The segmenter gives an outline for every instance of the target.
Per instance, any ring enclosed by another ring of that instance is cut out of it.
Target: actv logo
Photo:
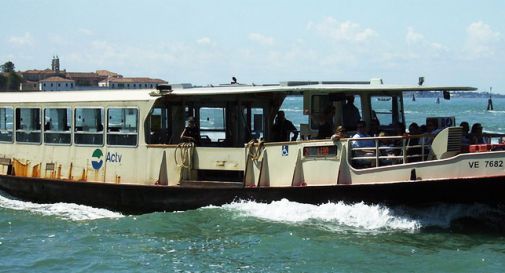
[[[96,160],[91,160],[92,166],[95,170],[99,170],[103,164],[103,159],[102,161],[103,154],[101,150],[100,149],[96,149],[92,154],[92,158]]]

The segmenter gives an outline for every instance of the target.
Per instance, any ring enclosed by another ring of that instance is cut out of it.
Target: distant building
[[[32,81],[25,81],[20,84],[19,92],[20,91],[40,91],[38,82]]]
[[[94,72],[67,72],[64,77],[75,81],[75,84],[78,86],[88,87],[91,86],[98,86],[98,83],[103,80],[107,78],[107,76],[101,76]]]
[[[160,84],[164,84],[169,83],[163,80],[159,79],[155,79],[142,77],[142,78],[138,77],[134,77],[128,78],[130,77],[116,78],[112,77],[102,81],[97,84],[101,87],[106,87],[112,89],[143,89],[156,88]]]
[[[168,83],[159,79],[153,79],[144,77],[132,78],[125,78],[120,74],[106,70],[96,70],[96,72],[68,72],[64,69],[60,69],[60,61],[58,56],[53,56],[51,64],[51,69],[38,70],[36,69],[19,72],[23,78],[23,84],[18,88],[22,91],[33,91],[37,90],[46,91],[77,90],[115,89],[131,89],[154,88],[158,85]]]
[[[57,72],[50,69],[40,70],[35,69],[33,70],[21,71],[20,73],[22,76],[24,80],[37,82],[44,79],[57,76],[58,77],[65,77],[65,70],[62,72]]]
[[[51,77],[46,79],[39,81],[39,90],[44,91],[56,91],[71,90],[75,88],[75,81],[73,80],[67,79],[60,77]]]

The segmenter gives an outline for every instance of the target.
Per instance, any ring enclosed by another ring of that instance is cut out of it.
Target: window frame
[[[392,126],[396,123],[400,123],[405,125],[405,122],[403,114],[404,110],[402,106],[402,97],[398,95],[394,94],[374,94],[370,96],[370,111],[375,113],[382,127],[387,127]],[[380,97],[385,98],[389,98],[389,112],[377,112],[378,104],[373,102],[379,101]],[[391,118],[386,120],[391,122],[386,124],[384,119],[379,118],[380,115],[385,117],[386,115]]]
[[[4,130],[3,131],[0,127],[0,133],[11,133],[11,137],[10,141],[8,141],[0,140],[0,143],[14,143],[15,135],[15,108],[11,106],[2,106],[0,109],[11,109],[12,116],[11,114],[12,129],[9,131],[7,128],[7,111],[5,114],[5,125],[6,129]]]
[[[42,138],[42,125],[41,123],[42,111],[41,107],[15,107],[14,110],[14,116],[13,114],[14,120],[13,128],[15,132],[14,140],[15,139],[16,144],[35,145],[40,145],[43,143]],[[21,112],[22,109],[37,109],[39,114],[38,113],[39,130],[29,130],[17,129],[17,127],[21,124],[17,125],[18,115],[18,108]],[[26,132],[31,133],[35,132],[35,133],[39,132],[39,140],[38,142],[34,142],[18,141],[18,133],[24,133]]]
[[[202,146],[214,146],[229,140],[227,133],[228,128],[227,113],[227,106],[219,104],[207,104],[203,105],[200,105],[196,108],[197,112],[196,118],[202,119],[202,108],[204,111],[212,109],[217,109],[222,112],[218,116],[217,114],[215,121],[222,118],[223,128],[207,128],[203,127],[200,121],[198,121],[198,125]],[[211,137],[204,132],[215,133],[218,138]],[[224,135],[223,138],[219,138],[218,133]],[[207,136],[207,138],[202,138],[203,136]]]
[[[101,106],[75,106],[77,107],[73,107],[73,124],[72,131],[73,139],[73,143],[75,146],[92,147],[104,147],[105,145],[105,125],[104,121],[105,115],[105,107]],[[86,132],[82,131],[78,132],[76,131],[77,127],[76,117],[77,117],[76,113],[77,109],[98,109],[102,110],[102,127],[103,127],[101,132],[102,138],[102,143],[100,144],[89,144],[77,143],[76,139],[76,135],[99,135],[99,133],[90,132]]]
[[[126,147],[133,148],[138,147],[139,143],[139,135],[140,137],[139,131],[140,121],[139,123],[140,117],[140,111],[138,107],[126,107],[114,106],[112,107],[107,107],[106,115],[107,121],[106,126],[106,130],[103,130],[106,132],[105,143],[108,147]],[[109,132],[109,111],[112,109],[134,109],[136,112],[136,131],[135,133],[127,132],[129,133],[113,132]],[[109,144],[109,135],[114,135],[118,136],[123,135],[134,135],[136,136],[136,140],[135,145],[127,145]]]
[[[54,146],[70,146],[73,144],[74,136],[73,134],[74,130],[74,109],[71,107],[47,107],[43,109],[42,114],[43,112],[44,121],[45,123],[46,112],[46,110],[51,109],[61,109],[70,110],[70,127],[68,132],[66,131],[52,131],[49,133],[60,134],[69,134],[70,136],[70,142],[68,143],[56,143],[46,142],[46,132],[50,130],[45,130],[45,124],[43,126],[43,143],[47,145]]]

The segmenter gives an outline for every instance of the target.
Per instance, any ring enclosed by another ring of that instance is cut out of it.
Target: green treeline
[[[1,70],[0,77],[0,91],[19,91],[19,87],[22,82],[22,78],[19,74],[15,72],[15,64],[10,61],[7,62],[0,66]]]

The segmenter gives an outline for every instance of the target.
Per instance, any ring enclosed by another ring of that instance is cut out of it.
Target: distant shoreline
[[[457,92],[451,92],[451,98],[489,98],[490,95],[489,92],[461,92],[455,91]],[[405,97],[411,97],[414,93],[416,98],[432,98],[443,97],[442,93],[440,92],[404,92],[403,95]],[[505,98],[505,95],[497,93],[491,93],[491,97],[494,98]]]

